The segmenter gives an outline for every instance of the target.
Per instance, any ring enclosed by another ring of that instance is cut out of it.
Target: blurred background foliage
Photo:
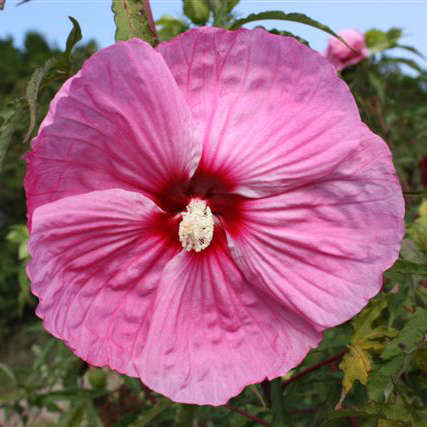
[[[365,123],[388,142],[406,196],[406,234],[399,259],[385,275],[383,291],[353,320],[327,331],[320,346],[310,352],[302,364],[289,373],[275,389],[282,403],[271,406],[273,388],[268,382],[248,387],[228,404],[218,408],[177,404],[151,391],[139,381],[108,370],[90,367],[71,353],[64,344],[44,332],[41,323],[35,316],[36,298],[31,295],[25,269],[28,253],[23,179],[25,174],[24,154],[28,149],[27,140],[34,135],[51,99],[62,83],[79,69],[81,65],[97,48],[95,42],[74,46],[81,38],[79,24],[71,18],[72,26],[65,52],[61,52],[36,33],[27,33],[23,49],[16,48],[12,39],[0,39],[0,161],[4,156],[0,180],[0,425],[63,426],[228,426],[239,427],[261,425],[284,426],[423,426],[427,417],[427,347],[426,343],[427,301],[427,201],[423,201],[427,184],[427,76],[424,56],[413,47],[398,44],[402,33],[397,27],[385,32],[374,29],[367,32],[364,37],[371,53],[369,58],[341,73],[353,92]],[[233,8],[239,0],[183,0],[184,19],[165,15],[156,22],[159,41],[168,40],[192,27],[208,24],[229,28],[236,28],[259,17],[234,19]],[[329,28],[303,15],[272,11],[268,16],[308,24],[330,33]],[[391,50],[404,49],[414,54],[413,60],[388,55]],[[293,36],[305,43],[310,43],[286,32],[266,29],[275,34]]]

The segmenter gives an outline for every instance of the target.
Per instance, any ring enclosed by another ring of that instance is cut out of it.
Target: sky
[[[401,43],[414,46],[427,56],[427,0],[380,0],[376,1],[362,0],[357,1],[345,0],[314,0],[298,1],[278,0],[274,1],[264,0],[241,0],[235,11],[240,18],[254,12],[269,10],[281,10],[285,12],[301,12],[329,26],[336,31],[346,28],[354,28],[364,31],[374,27],[385,31],[393,26],[401,27],[405,33]],[[25,33],[30,30],[36,30],[44,34],[49,41],[62,48],[65,46],[65,41],[71,27],[68,16],[72,16],[78,20],[82,28],[84,40],[95,39],[101,48],[114,43],[114,22],[110,8],[112,0],[34,0],[17,7],[18,0],[6,0],[5,10],[0,11],[0,39],[11,34],[18,46],[22,46]],[[285,29],[308,40],[313,49],[324,51],[329,36],[321,31],[301,24],[286,22],[265,22],[261,24],[271,28]],[[152,0],[151,4],[155,20],[163,15],[182,16],[182,0]],[[403,51],[395,53],[399,56],[411,57],[411,53]]]

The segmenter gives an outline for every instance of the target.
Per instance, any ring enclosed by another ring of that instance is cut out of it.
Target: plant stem
[[[311,367],[304,370],[298,374],[287,380],[282,383],[282,387],[284,388],[289,384],[314,371],[323,366],[328,365],[334,362],[339,360],[343,357],[346,352],[347,351],[343,351]]]
[[[283,391],[280,377],[271,381],[271,406],[273,418],[272,427],[284,427],[286,426],[283,397]]]
[[[262,425],[269,427],[270,425],[271,424],[267,422],[243,410],[238,408],[236,408],[228,404],[225,404],[224,407],[250,419]]]

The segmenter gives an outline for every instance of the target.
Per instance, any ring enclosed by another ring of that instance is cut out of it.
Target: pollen
[[[212,241],[214,228],[214,219],[211,210],[205,201],[193,199],[186,207],[186,211],[182,212],[182,219],[179,225],[179,239],[182,244],[183,248],[189,251],[193,250],[199,252],[207,248]]]

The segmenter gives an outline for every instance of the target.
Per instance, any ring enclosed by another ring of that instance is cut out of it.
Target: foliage
[[[157,35],[149,5],[148,0],[114,0],[112,3],[112,10],[114,14],[114,18],[116,25],[115,41],[127,40],[135,37],[139,37],[145,40],[154,46],[158,41]]]
[[[385,32],[373,28],[364,35],[371,54],[370,58],[342,72],[342,77],[352,89],[365,123],[389,143],[406,199],[406,233],[399,259],[385,275],[383,289],[358,316],[349,322],[327,331],[321,344],[309,353],[304,361],[284,378],[248,387],[228,404],[218,408],[176,404],[154,393],[137,380],[105,369],[90,367],[75,356],[59,341],[45,333],[40,322],[34,318],[35,297],[31,296],[24,266],[28,259],[25,208],[22,186],[24,171],[22,156],[29,146],[21,142],[33,136],[50,101],[61,84],[78,70],[83,62],[96,48],[93,42],[75,48],[82,35],[78,22],[71,18],[72,27],[64,53],[52,48],[39,34],[27,33],[24,50],[16,49],[11,39],[0,40],[0,92],[3,102],[0,108],[0,157],[5,157],[0,179],[3,184],[0,190],[0,338],[4,344],[0,348],[0,412],[10,424],[19,420],[25,425],[37,422],[41,425],[78,426],[242,426],[264,425],[283,426],[420,426],[427,417],[426,341],[427,299],[427,217],[421,197],[423,179],[420,165],[425,157],[427,83],[424,58],[415,47],[400,44],[401,29],[393,28]],[[330,28],[301,14],[268,11],[236,20],[234,9],[239,0],[183,0],[183,19],[164,15],[153,25],[147,1],[113,0],[113,8],[117,27],[116,40],[138,36],[153,44],[169,39],[197,25],[214,25],[233,29],[265,18],[304,23],[334,34]],[[390,49],[402,49],[414,55],[414,61],[389,56]],[[269,28],[270,32],[282,36],[297,37],[286,31]],[[402,64],[413,68],[412,74],[405,73]]]
[[[23,51],[15,48],[12,39],[0,40],[0,56],[5,59],[0,62],[0,71],[2,75],[0,82],[0,96],[3,102],[0,108],[0,152],[5,156],[0,173],[0,247],[0,313],[5,314],[0,316],[0,338],[11,331],[19,318],[31,315],[35,302],[30,296],[23,262],[27,261],[23,258],[18,258],[18,246],[25,240],[25,236],[16,232],[17,228],[9,228],[15,224],[24,224],[26,220],[23,182],[25,171],[23,157],[29,146],[23,143],[24,137],[30,128],[29,102],[32,104],[32,119],[36,125],[46,113],[48,103],[63,82],[80,68],[82,62],[96,50],[95,42],[90,42],[83,46],[75,47],[71,56],[71,50],[79,38],[77,26],[74,22],[65,53],[49,46],[43,37],[36,33],[28,33],[25,38]]]

